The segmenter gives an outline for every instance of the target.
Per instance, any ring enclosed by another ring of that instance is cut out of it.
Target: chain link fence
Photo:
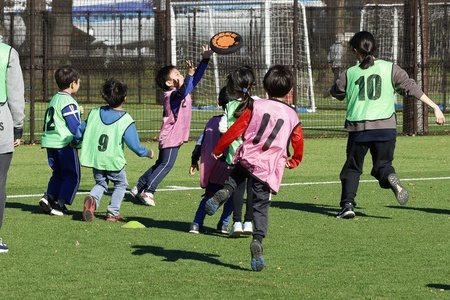
[[[338,42],[343,48],[339,67],[341,71],[356,63],[347,46],[349,38],[357,31],[368,30],[374,34],[378,42],[378,57],[395,62],[404,68],[422,85],[425,92],[445,110],[449,104],[447,82],[449,71],[450,42],[448,36],[450,5],[445,1],[423,5],[424,1],[406,1],[396,4],[364,4],[359,1],[321,1],[310,0],[290,1],[275,0],[205,1],[94,0],[50,1],[39,0],[26,1],[0,1],[1,17],[1,34],[4,41],[19,50],[26,84],[27,116],[24,140],[37,143],[42,135],[43,117],[47,104],[57,89],[53,76],[54,71],[63,64],[70,64],[78,68],[82,76],[80,89],[75,97],[87,114],[91,108],[105,104],[100,96],[100,87],[105,79],[112,77],[122,80],[129,86],[129,92],[125,108],[135,119],[141,140],[157,139],[162,118],[161,91],[154,83],[154,72],[164,65],[175,64],[181,71],[185,70],[185,60],[200,61],[201,45],[207,43],[213,34],[223,30],[239,32],[244,37],[244,46],[239,52],[228,55],[214,55],[202,80],[192,94],[194,106],[190,137],[198,138],[210,116],[222,113],[216,104],[217,95],[229,72],[238,66],[247,65],[253,67],[258,80],[253,94],[264,98],[262,79],[268,67],[273,64],[291,65],[297,77],[296,89],[286,99],[297,108],[306,136],[344,136],[345,102],[323,97],[324,92],[334,82],[333,65],[329,63],[330,46]],[[397,95],[396,104],[399,122],[399,132],[406,134],[447,133],[445,127],[434,126],[434,115],[409,97]]]

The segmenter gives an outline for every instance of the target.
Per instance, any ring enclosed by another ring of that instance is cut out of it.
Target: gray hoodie
[[[0,154],[11,152],[14,150],[14,142],[15,138],[20,138],[23,126],[25,114],[24,113],[25,102],[24,97],[24,82],[18,54],[16,50],[12,48],[10,52],[9,62],[6,76],[7,78],[0,78],[2,80],[6,80],[7,90],[7,101],[4,105],[0,107]],[[4,77],[4,74],[0,74],[0,77]],[[17,134],[13,134],[15,130]]]

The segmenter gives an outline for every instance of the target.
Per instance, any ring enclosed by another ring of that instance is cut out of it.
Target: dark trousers
[[[256,178],[252,177],[253,209],[253,226],[254,224],[253,237],[254,237],[260,240],[266,236],[268,227],[268,211],[271,204],[271,195],[269,187],[264,183],[260,181]],[[228,190],[231,196],[233,194],[239,184],[241,184],[251,177],[247,170],[239,164],[237,164],[224,184],[224,188]]]
[[[77,149],[69,145],[60,149],[47,148],[48,163],[52,170],[52,174],[47,187],[47,194],[55,196],[57,200],[64,200],[65,204],[72,204],[79,186],[81,173]]]
[[[396,140],[363,142],[355,142],[350,136],[347,143],[347,156],[346,161],[341,171],[340,176],[342,191],[340,205],[342,207],[349,202],[356,206],[355,199],[359,183],[360,177],[363,171],[364,158],[369,150],[372,157],[373,167],[370,174],[377,179],[381,188],[387,189],[391,187],[388,181],[389,174],[396,172],[392,165]]]
[[[205,206],[206,202],[214,195],[214,193],[223,188],[223,185],[208,183],[207,188],[206,186],[204,197],[201,201],[196,212],[193,222],[200,226],[203,226],[206,215]],[[217,229],[221,229],[222,225],[228,226],[229,220],[233,210],[233,203],[230,199],[225,202],[223,207],[223,211],[219,220],[217,224]]]
[[[242,222],[242,212],[244,201],[244,195],[246,191],[247,193],[245,202],[246,204],[246,210],[244,218],[245,222],[253,220],[253,202],[252,181],[251,175],[247,180],[240,183],[233,194],[232,201],[233,199],[233,222]]]
[[[137,186],[139,192],[143,191],[148,192],[155,193],[158,186],[167,175],[173,167],[177,158],[180,146],[176,147],[159,149],[159,155],[157,160],[154,165],[145,172],[139,179]]]

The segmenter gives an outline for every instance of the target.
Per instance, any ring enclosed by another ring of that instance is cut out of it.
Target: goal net
[[[427,46],[427,68],[432,76],[428,78],[428,89],[427,93],[435,102],[440,103],[441,109],[444,109],[446,105],[446,98],[448,94],[447,82],[447,78],[450,74],[446,63],[450,58],[450,54],[448,50],[450,46],[450,42],[448,38],[448,25],[450,17],[450,3],[429,3],[427,9],[428,45],[423,45],[422,35],[418,33],[416,42],[417,48],[417,63],[418,73],[417,82],[421,85],[424,63],[422,57],[423,55],[422,48]],[[361,17],[360,30],[366,30],[372,32],[376,37],[378,45],[378,57],[384,59],[397,63],[401,66],[404,62],[404,53],[403,53],[405,9],[403,4],[367,4],[361,12]],[[417,100],[418,126],[418,131],[423,132],[423,110],[422,103]],[[407,14],[416,14],[419,21],[417,25],[417,32],[420,33],[423,26],[424,18],[418,10]],[[401,97],[397,97],[398,100],[397,107],[402,109],[403,105]]]
[[[194,99],[196,106],[216,106],[217,93],[225,83],[227,74],[238,66],[247,65],[253,67],[257,81],[257,86],[253,92],[255,96],[265,97],[264,91],[262,87],[262,78],[269,67],[274,64],[281,64],[292,66],[296,65],[295,71],[297,76],[297,99],[287,98],[296,106],[299,111],[315,111],[315,104],[305,9],[303,4],[299,2],[298,33],[294,33],[294,12],[293,1],[272,1],[258,0],[256,1],[229,1],[175,2],[171,3],[171,12],[172,64],[176,65],[181,69],[186,59],[200,61],[199,54],[202,44],[209,43],[210,38],[216,33],[224,30],[237,32],[243,36],[244,46],[236,53],[229,55],[214,55],[209,67],[201,83],[194,91]],[[297,44],[298,56],[294,59],[294,48]],[[294,36],[298,36],[298,41],[294,44]]]

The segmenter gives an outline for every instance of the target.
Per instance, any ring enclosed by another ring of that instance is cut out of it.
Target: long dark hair
[[[359,66],[363,69],[366,69],[373,65],[375,60],[374,54],[377,48],[375,40],[373,35],[369,32],[365,31],[362,31],[355,34],[351,39],[349,45],[364,57]]]
[[[255,77],[252,68],[249,66],[243,66],[236,69],[230,73],[227,77],[227,88],[229,93],[240,96],[243,95],[241,102],[236,109],[233,116],[237,118],[248,108],[253,108],[253,99],[251,96],[251,90],[255,83]]]

